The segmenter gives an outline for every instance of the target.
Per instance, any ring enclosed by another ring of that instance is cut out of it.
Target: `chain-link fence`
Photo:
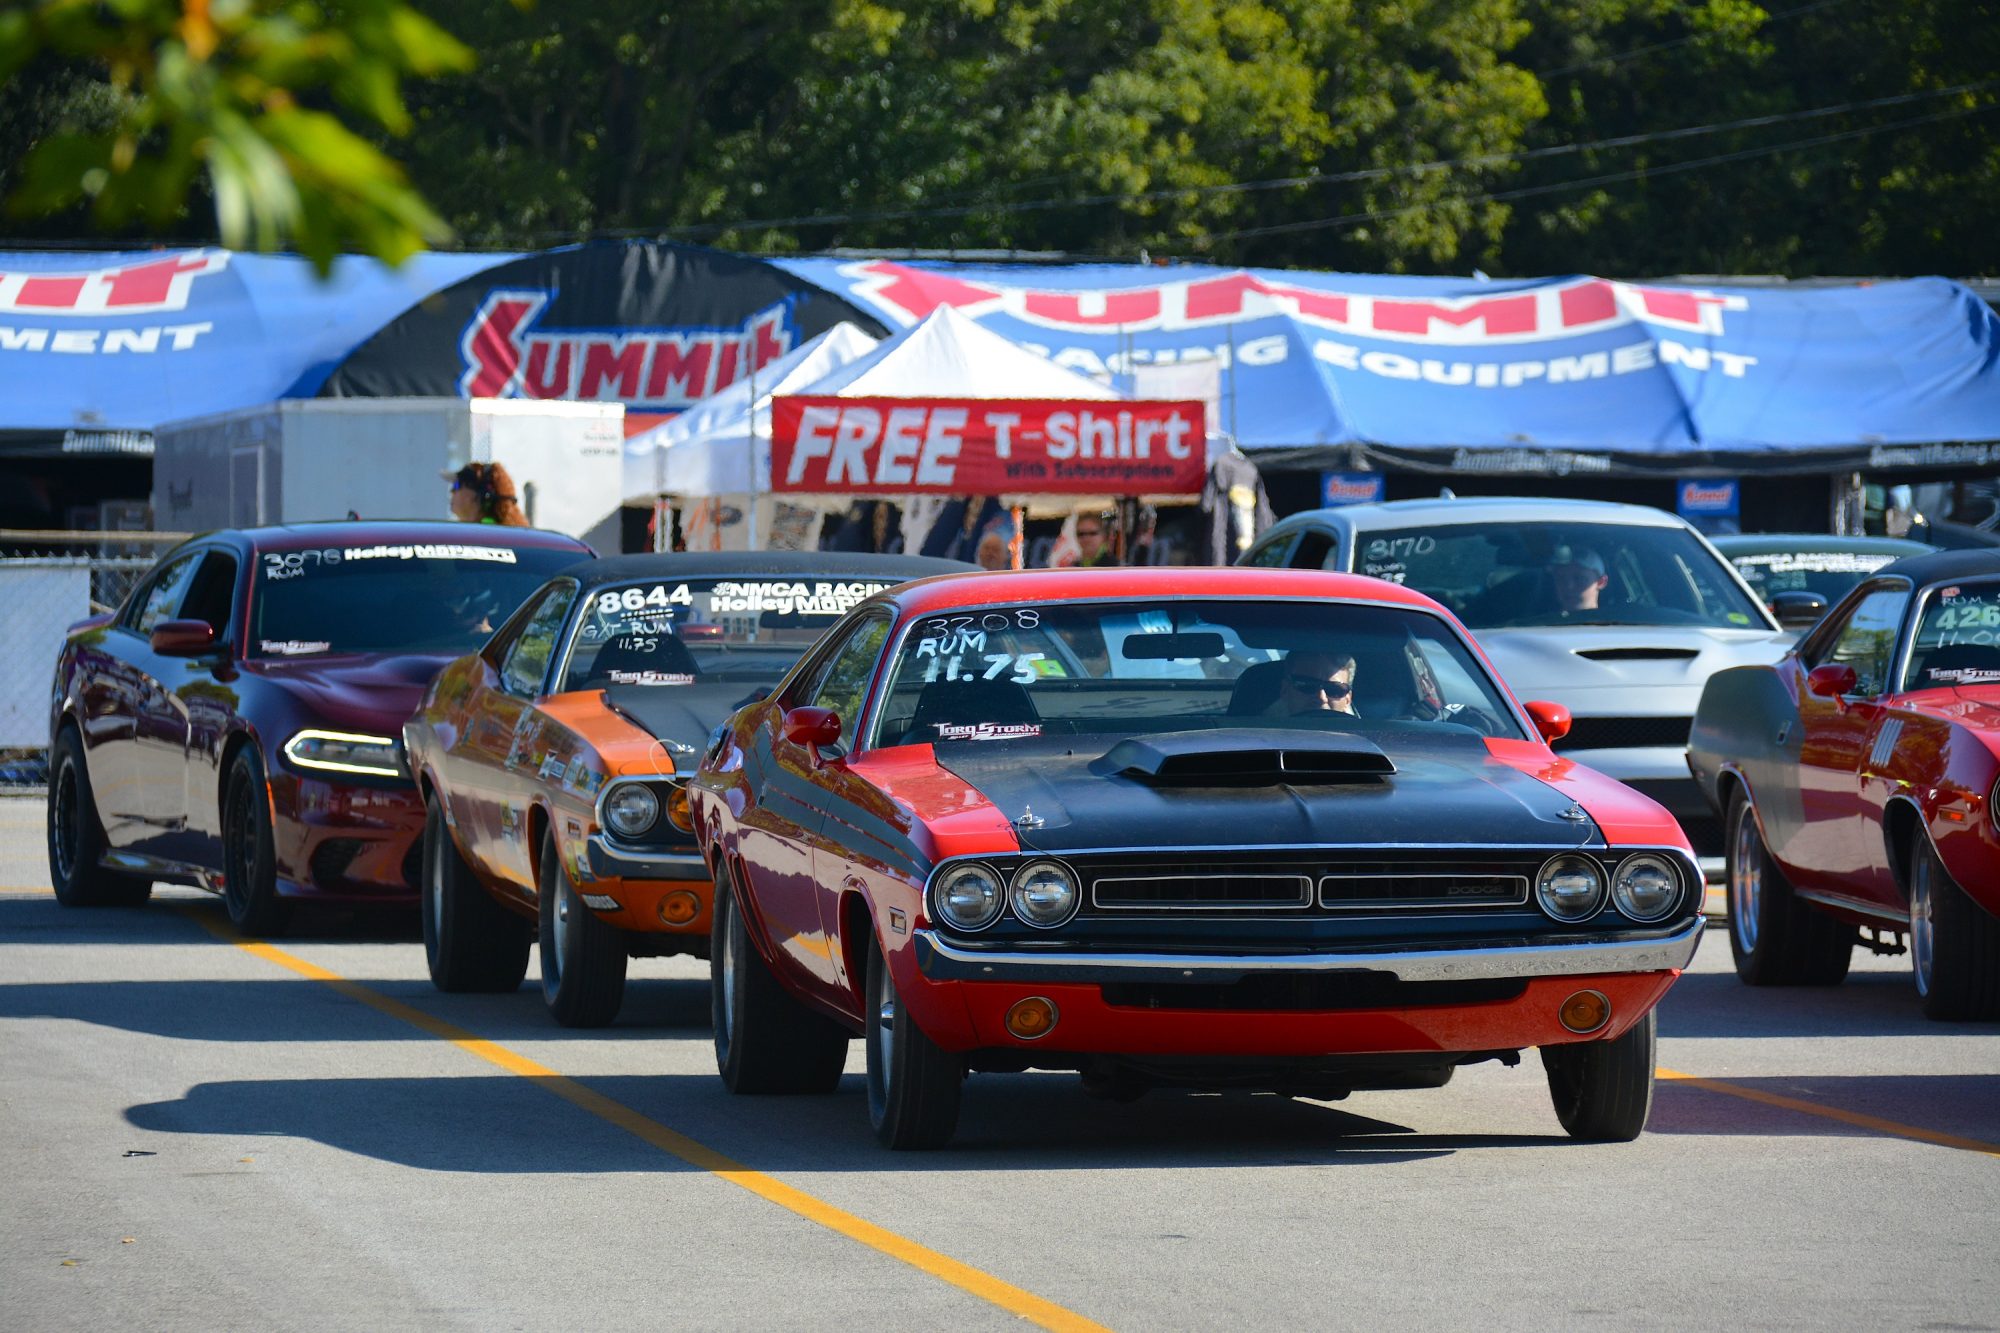
[[[163,551],[185,535],[141,532],[61,532],[0,530],[0,608],[4,608],[8,633],[0,638],[0,790],[21,790],[45,783],[50,688],[55,660],[68,626],[89,616],[116,609]]]

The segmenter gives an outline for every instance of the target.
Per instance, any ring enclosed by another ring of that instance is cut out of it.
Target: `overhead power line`
[[[1589,70],[1625,64],[1645,56],[1722,36],[1711,32],[1697,32],[1678,38],[1643,45],[1612,54],[1579,61],[1554,69],[1531,71],[1537,79],[1545,80],[1564,77]],[[1817,0],[1817,2],[1766,14],[1760,29],[1773,23],[1843,5],[1852,0]]]

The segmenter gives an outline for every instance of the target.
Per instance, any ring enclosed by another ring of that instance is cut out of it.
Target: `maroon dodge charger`
[[[423,522],[348,522],[220,531],[196,537],[167,552],[117,610],[72,626],[57,660],[52,696],[48,837],[52,884],[64,905],[138,904],[158,879],[220,891],[237,927],[256,934],[279,928],[293,900],[414,905],[424,808],[405,766],[399,737],[426,684],[446,662],[473,650],[551,573],[593,553],[570,536],[529,529]]]

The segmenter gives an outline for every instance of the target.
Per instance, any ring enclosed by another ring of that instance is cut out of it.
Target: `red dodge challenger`
[[[1379,580],[1319,572],[1238,568],[973,574],[927,579],[872,598],[845,617],[767,699],[742,709],[711,743],[691,787],[697,837],[715,879],[714,1036],[720,1073],[734,1092],[828,1092],[839,1081],[850,1036],[865,1038],[868,1108],[878,1139],[894,1149],[939,1146],[952,1136],[969,1071],[1076,1070],[1092,1094],[1126,1099],[1154,1086],[1269,1089],[1312,1098],[1445,1084],[1459,1067],[1540,1048],[1559,1119],[1575,1137],[1626,1140],[1641,1132],[1651,1105],[1657,1003],[1691,958],[1703,930],[1701,878],[1679,826],[1653,801],[1549,751],[1568,715],[1553,704],[1517,705],[1450,613],[1423,595]]]

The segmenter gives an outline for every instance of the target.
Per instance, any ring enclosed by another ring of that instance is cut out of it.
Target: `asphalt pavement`
[[[2000,1024],[1934,1025],[1919,1014],[1904,960],[1863,956],[1839,989],[1752,992],[1736,983],[1719,929],[1662,1007],[1661,1080],[1648,1133],[1632,1145],[1574,1145],[1558,1129],[1537,1060],[1465,1069],[1448,1088],[1318,1103],[1267,1096],[1154,1093],[1130,1105],[1091,1101],[1070,1075],[975,1076],[950,1150],[905,1156],[878,1150],[867,1130],[857,1042],[839,1092],[815,1098],[731,1098],[714,1075],[704,963],[640,960],[620,1022],[595,1034],[556,1029],[532,984],[513,996],[440,996],[428,985],[414,920],[317,916],[268,946],[233,940],[218,899],[164,887],[144,909],[64,910],[47,890],[39,800],[0,799],[0,1326],[25,1329],[470,1329],[1091,1327],[1868,1328],[2000,1328]]]

